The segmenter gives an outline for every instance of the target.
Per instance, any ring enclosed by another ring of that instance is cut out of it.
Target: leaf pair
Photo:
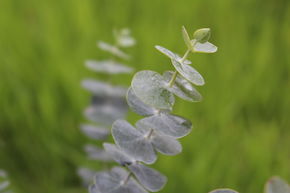
[[[157,129],[150,128],[145,125],[140,124],[139,125],[137,121],[137,128],[139,129],[134,128],[131,124],[124,120],[118,120],[113,123],[112,129],[112,134],[116,144],[127,154],[133,157],[136,161],[141,161],[147,164],[151,164],[155,162],[157,158],[156,151],[157,151],[163,154],[170,155],[175,155],[181,152],[182,148],[181,144],[174,138],[170,136],[159,133]]]
[[[168,56],[171,60],[172,64],[178,73],[184,78],[193,84],[197,85],[199,86],[204,85],[204,80],[201,74],[191,66],[188,64],[192,63],[187,61],[189,60],[184,60],[184,61],[179,57],[171,57],[171,55],[175,55],[176,56],[178,54],[174,54],[169,50],[160,46],[155,46],[155,48],[165,55]]]
[[[125,166],[132,172],[141,185],[146,189],[152,192],[154,192],[158,191],[163,188],[167,180],[166,177],[157,171],[144,165],[140,163],[136,159],[129,155],[121,149],[117,147],[117,146],[113,144],[105,143],[104,146],[105,150],[109,153],[114,160],[120,164],[120,165]],[[99,183],[96,178],[96,183],[98,184]]]
[[[120,167],[115,167],[108,171],[104,172],[100,172],[95,175],[95,182],[97,182],[89,187],[89,192],[92,193],[147,193],[147,191],[141,186],[137,183],[135,179],[131,178],[128,178],[129,173],[124,169]]]

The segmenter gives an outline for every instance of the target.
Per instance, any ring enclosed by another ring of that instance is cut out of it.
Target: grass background
[[[180,31],[182,24],[190,31],[203,27],[211,27],[213,35],[211,41],[219,47],[219,51],[212,55],[195,55],[190,57],[194,65],[205,77],[206,85],[198,90],[204,95],[204,102],[194,104],[178,101],[174,112],[191,119],[195,127],[194,131],[182,141],[184,149],[183,153],[174,157],[160,156],[155,167],[168,176],[169,182],[161,192],[191,192],[202,193],[218,187],[230,187],[242,192],[253,193],[262,192],[264,182],[272,175],[280,175],[290,181],[290,139],[290,77],[290,2],[286,0],[223,0],[219,1],[201,0],[158,1],[154,0],[139,1],[133,0],[24,0],[0,0],[0,167],[8,171],[15,190],[20,193],[76,193],[87,192],[81,186],[75,171],[78,165],[86,164],[81,146],[88,140],[78,130],[79,123],[83,121],[82,110],[88,103],[89,94],[80,88],[80,80],[86,77],[99,77],[85,69],[83,63],[85,59],[103,59],[109,56],[95,47],[96,40],[112,41],[111,30],[115,27],[130,27],[139,44],[127,52],[134,56],[130,62],[137,70],[150,69],[161,72],[170,68],[169,60],[152,48],[156,43],[182,54],[185,48]],[[129,84],[131,77],[119,77],[112,80],[119,83]],[[138,118],[131,113],[130,120]]]

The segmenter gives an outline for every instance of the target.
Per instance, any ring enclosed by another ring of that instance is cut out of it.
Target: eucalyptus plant
[[[131,109],[136,113],[145,117],[137,121],[134,126],[125,120],[121,119],[114,122],[112,126],[112,134],[115,144],[105,143],[103,145],[107,153],[118,163],[124,168],[115,167],[111,170],[98,173],[95,176],[95,183],[90,186],[90,193],[135,193],[156,192],[162,189],[167,181],[166,176],[154,169],[147,166],[154,163],[157,159],[157,152],[167,155],[177,155],[182,151],[182,147],[178,139],[183,137],[190,133],[193,124],[187,119],[172,113],[173,107],[175,100],[175,95],[187,101],[194,102],[201,101],[202,97],[195,87],[204,85],[204,80],[202,76],[196,69],[191,66],[191,61],[187,59],[190,53],[213,53],[217,51],[217,47],[208,41],[210,37],[210,28],[205,28],[195,31],[191,37],[183,26],[182,29],[182,34],[187,49],[182,57],[175,53],[161,46],[154,47],[169,58],[176,71],[167,71],[162,74],[149,70],[140,71],[135,74],[131,83],[131,87],[127,90],[127,102]]]
[[[8,179],[7,173],[3,170],[0,170],[0,193],[13,193],[11,192],[13,191],[9,190],[10,182]]]
[[[87,119],[95,124],[89,123],[81,124],[81,131],[89,138],[99,141],[106,141],[110,135],[110,127],[115,120],[125,117],[128,110],[128,106],[126,103],[126,93],[127,87],[117,85],[113,85],[105,81],[88,78],[82,81],[82,86],[92,94],[91,104],[85,110],[84,114]],[[115,30],[113,31],[115,43],[111,44],[101,41],[100,40],[97,44],[99,48],[110,53],[113,59],[99,61],[91,60],[87,60],[84,65],[89,69],[97,73],[110,75],[110,76],[122,74],[129,74],[133,72],[133,68],[123,64],[118,60],[123,59],[127,60],[131,57],[125,53],[121,48],[132,47],[135,43],[135,39],[130,34],[130,30],[126,28],[119,30]],[[98,146],[89,144],[84,147],[89,159],[96,160],[103,162],[108,162],[113,160],[111,158],[103,148]],[[93,170],[86,168],[79,168],[78,173],[86,185],[90,182],[95,173]]]

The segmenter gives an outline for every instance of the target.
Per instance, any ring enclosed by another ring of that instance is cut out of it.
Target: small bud
[[[197,42],[204,43],[208,41],[210,37],[210,28],[201,28],[203,29],[199,29],[194,32],[193,36],[194,40],[195,38]]]

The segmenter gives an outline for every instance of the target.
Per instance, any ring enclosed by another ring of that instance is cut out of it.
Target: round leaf
[[[128,89],[127,96],[127,102],[130,108],[136,113],[143,116],[149,116],[157,113],[158,111],[158,110],[142,102],[135,94],[132,88],[131,87]]]
[[[162,135],[156,132],[154,132],[154,133],[152,136],[152,143],[155,149],[159,152],[166,155],[176,155],[182,152],[182,147],[178,140],[177,140],[174,138],[166,135]]]
[[[204,80],[203,78],[198,71],[197,71],[192,67],[184,63],[181,63],[175,60],[171,60],[173,65],[175,68],[180,74],[182,76],[186,79],[192,83],[196,85],[204,85]]]
[[[125,169],[118,167],[114,167],[111,171],[107,172],[101,172],[96,174],[95,178],[96,184],[101,193],[148,193],[132,178],[127,179],[129,174]]]
[[[148,167],[141,164],[137,164],[137,163],[128,166],[129,170],[133,173],[139,182],[148,190],[152,192],[156,192],[162,189],[166,183],[167,182],[167,178],[156,170],[153,169]]]
[[[141,71],[135,74],[133,78],[131,86],[136,96],[147,105],[154,107],[158,109],[171,109],[174,103],[174,97],[171,92],[170,92],[166,89],[163,87],[167,84],[161,75],[157,73],[152,71],[147,70],[145,71]]]
[[[127,154],[122,150],[115,145],[113,144],[107,143],[105,143],[103,144],[104,148],[112,158],[113,159],[118,163],[123,166],[129,165],[136,162],[136,160]]]
[[[182,77],[183,76],[177,75],[175,82],[172,87],[169,87],[169,85],[166,87],[167,89],[168,90],[181,98],[188,101],[193,102],[201,101],[202,100],[202,96],[201,95],[192,85],[192,84]],[[174,73],[175,72],[170,71],[166,71],[163,75],[164,79],[168,82],[170,81]]]
[[[112,134],[116,144],[129,155],[131,156],[138,161],[141,161],[147,164],[151,164],[155,162],[157,158],[154,150],[151,143],[150,138],[133,127],[131,124],[124,120],[116,120],[112,126]]]

